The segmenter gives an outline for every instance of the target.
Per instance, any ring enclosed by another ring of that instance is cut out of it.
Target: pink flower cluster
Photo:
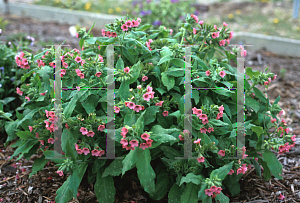
[[[223,112],[224,108],[222,104],[219,109],[219,113],[218,113],[216,118],[217,120],[221,118],[222,116],[223,118]]]
[[[205,192],[206,195],[211,196],[213,197],[211,198],[215,198],[218,193],[219,195],[222,189],[221,187],[211,186],[211,188],[210,189],[206,189]],[[213,194],[214,193],[216,194]]]
[[[103,38],[104,37],[106,36],[110,38],[111,37],[115,38],[116,36],[117,38],[117,33],[115,32],[105,31],[105,29],[100,30],[102,31]]]
[[[51,133],[56,131],[54,130],[58,130],[58,126],[55,124],[58,120],[58,118],[53,111],[49,111],[45,110],[46,114],[46,117],[50,119],[47,119],[50,121],[45,120],[44,123],[47,125],[45,126],[50,132]],[[50,122],[52,123],[50,126]]]
[[[282,154],[286,152],[289,152],[289,149],[293,148],[295,145],[295,143],[294,143],[290,145],[289,146],[289,142],[288,142],[283,145],[279,146],[278,150],[279,148],[279,150],[278,154]],[[293,141],[297,139],[294,138],[296,137],[294,134],[293,139]]]
[[[75,148],[78,154],[84,154],[86,155],[90,153],[90,150],[87,148],[80,149],[78,145],[75,143]],[[105,151],[103,150],[99,150],[95,149],[91,151],[92,156],[98,156],[100,157],[105,154]]]
[[[81,127],[79,131],[83,134],[81,135],[87,135],[87,137],[93,137],[95,133],[91,130],[89,132],[86,128],[82,127]]]
[[[128,134],[128,129],[125,127],[124,127],[120,130],[122,131],[121,134],[123,138],[120,142],[121,143],[123,148],[126,148],[126,150],[134,150],[134,147],[138,147],[138,140],[131,140],[129,143],[132,146],[128,146],[128,142],[129,141],[125,139],[126,137],[127,132]],[[146,141],[145,143],[141,143],[139,148],[142,148],[144,150],[149,147],[153,146],[152,145],[153,140],[149,139],[150,135],[146,133],[143,133],[141,136],[142,139]]]
[[[208,118],[206,114],[202,114],[202,110],[201,109],[197,109],[195,106],[192,110],[193,110],[193,114],[196,114],[198,118],[202,120],[202,122],[204,125],[208,123],[209,123]]]
[[[82,80],[84,78],[84,74],[79,70],[81,69],[75,69],[75,70],[77,74],[77,76],[79,76]]]
[[[154,41],[151,39],[149,39],[146,43],[146,45],[149,49],[151,52],[152,50],[150,46],[150,44]]]
[[[141,21],[140,17],[139,19],[138,17],[137,20],[135,20],[129,21],[131,20],[126,21],[123,25],[122,23],[121,29],[124,31],[128,31],[128,28],[134,27],[138,27]]]
[[[135,105],[135,103],[133,102],[125,102],[125,106],[130,107],[128,108],[135,110],[133,111],[139,112],[140,110],[144,110],[145,109],[144,106],[139,105]],[[120,109],[118,108],[120,107],[116,107],[115,109],[117,113],[118,113]]]
[[[191,16],[196,22],[197,24],[199,20],[197,16],[193,14],[191,14]]]
[[[30,69],[30,67],[28,63],[28,60],[25,58],[24,57],[25,54],[21,51],[20,55],[18,57],[17,55],[15,61],[17,64],[17,66],[22,68],[23,69]]]
[[[152,100],[154,97],[155,92],[151,91],[154,89],[152,87],[148,86],[147,87],[147,91],[143,96],[143,98],[145,101],[149,101],[151,97]]]
[[[272,82],[270,81],[274,81],[276,79],[277,75],[274,75],[273,79],[269,78],[268,77],[268,81],[266,81],[265,80],[264,85],[267,86]]]

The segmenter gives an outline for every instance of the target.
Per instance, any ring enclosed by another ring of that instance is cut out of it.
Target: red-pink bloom
[[[46,96],[44,95],[48,92],[47,91],[43,93],[40,93],[41,96]]]
[[[132,21],[129,20],[125,22],[125,25],[128,27],[132,27]]]
[[[40,144],[43,145],[44,145],[44,140],[39,140]]]
[[[101,72],[97,72],[95,75],[95,76],[99,77],[103,74]]]
[[[131,144],[132,147],[138,146],[138,141],[136,140],[132,140],[128,143]]]
[[[108,31],[106,31],[106,36],[110,38],[112,36],[112,32]]]
[[[193,34],[196,34],[197,32],[197,31],[194,27],[193,29]]]
[[[198,157],[197,159],[198,163],[201,163],[205,161],[205,158],[203,157]]]
[[[161,114],[165,117],[168,116],[168,111],[165,111]]]
[[[225,150],[219,150],[218,154],[223,157],[224,155],[225,157]]]
[[[102,31],[102,34],[104,38],[106,33],[105,29],[100,30]]]
[[[121,27],[122,30],[124,31],[128,31],[128,26],[125,24],[124,23]]]
[[[125,127],[124,127],[120,130],[123,132],[127,134],[128,133],[128,129]]]
[[[55,112],[51,111],[49,111],[48,114],[50,117],[54,117],[55,116]]]
[[[227,22],[223,22],[223,26],[225,26],[225,27],[229,25],[225,23]]]
[[[54,139],[53,138],[49,138],[48,141],[48,143],[54,144]]]
[[[135,104],[132,102],[128,102],[128,105],[127,105],[130,109],[134,109],[135,108]]]
[[[179,139],[182,141],[185,139],[181,136],[183,135],[179,135]]]
[[[208,133],[215,131],[214,130],[214,128],[210,127],[209,127],[207,131],[208,131]]]
[[[219,32],[216,32],[212,33],[212,38],[214,38],[214,39],[218,37],[219,37]]]
[[[127,146],[128,145],[128,141],[125,139],[121,139],[120,143],[123,145]]]
[[[199,21],[199,25],[202,25],[204,22],[205,21]]]
[[[220,40],[219,43],[220,46],[225,46],[226,42],[225,40]]]
[[[149,101],[151,97],[149,93],[145,93],[143,96],[143,97],[145,101]]]
[[[54,117],[49,118],[49,121],[53,123],[56,123],[58,121],[58,117],[56,116],[52,116]]]
[[[104,150],[100,150],[99,152],[98,150],[98,156],[100,156],[100,157],[105,154],[105,151]]]
[[[65,126],[68,130],[69,128],[69,127],[67,123],[66,122]]]
[[[296,141],[296,135],[293,135],[291,138],[292,141]]]
[[[162,105],[164,101],[161,101],[155,104],[157,106],[162,106]]]
[[[33,127],[32,126],[28,126],[30,131],[31,133],[33,129]]]
[[[141,143],[139,148],[142,148],[144,150],[149,147],[148,146],[146,143]]]
[[[277,76],[278,75],[274,75],[273,79],[271,80],[275,80]]]
[[[82,151],[85,155],[89,154],[90,152],[91,151],[87,148],[83,148]]]
[[[210,190],[212,191],[210,192],[217,192],[217,187],[215,186],[211,186]]]
[[[125,73],[129,73],[130,70],[129,67],[127,67],[123,69]]]
[[[36,133],[36,137],[38,140],[39,137],[39,133]]]
[[[220,193],[222,189],[221,187],[217,187],[217,191],[214,193],[219,194],[220,194]]]
[[[193,142],[200,145],[201,138],[199,138],[195,141]]]
[[[280,194],[278,198],[278,199],[282,200],[286,197],[284,195]]]
[[[266,81],[264,83],[265,86],[269,85],[269,83],[270,82]]]
[[[105,129],[105,125],[99,125],[98,127],[98,131],[103,131]]]
[[[138,27],[139,23],[138,21],[132,20],[132,27]]]
[[[144,81],[148,80],[148,77],[147,76],[143,76],[142,79],[142,81]]]
[[[141,138],[147,141],[148,140],[149,140],[150,135],[146,133],[143,133],[141,136]]]
[[[143,109],[141,107],[140,105],[136,105],[134,109],[133,110],[137,112],[138,112]]]
[[[146,141],[146,143],[148,146],[149,147],[153,146],[152,145],[153,140],[150,139]]]
[[[86,137],[93,137],[95,133],[93,131],[89,131],[86,135],[88,136]]]
[[[211,73],[208,69],[206,72],[206,76],[209,76]]]
[[[23,91],[20,90],[18,86],[16,89],[17,91],[17,95],[18,93],[21,97],[23,95]]]
[[[80,149],[76,149],[76,150],[78,154],[82,154],[84,152]]]
[[[63,67],[68,68],[68,63],[64,62],[63,63]]]
[[[200,129],[201,134],[202,133],[206,133],[207,129],[203,127],[201,128]]]
[[[84,78],[84,74],[82,73],[78,74],[78,75],[82,80]]]
[[[220,74],[220,75],[223,79],[226,74],[225,71],[221,71]]]
[[[114,107],[115,113],[119,113],[120,112],[120,108],[115,106]]]
[[[77,56],[75,59],[76,62],[79,63],[82,61],[81,57]]]
[[[232,168],[228,174],[231,175],[235,172]]]
[[[173,32],[173,30],[171,29],[169,29],[170,33],[170,36]]]
[[[74,143],[76,151],[78,148],[79,150],[79,148],[78,144]]]
[[[45,120],[44,123],[47,125],[44,127],[49,127],[50,123],[49,122]]]
[[[196,22],[197,24],[198,22],[198,17],[195,15],[191,14],[191,16]]]
[[[59,170],[56,172],[60,175],[58,176],[63,176],[63,174],[64,176],[63,171]]]
[[[205,192],[206,195],[210,196],[214,193],[209,189],[206,189]]]
[[[88,132],[86,128],[82,127],[81,126],[80,131],[83,135],[86,135]]]
[[[98,151],[99,150],[95,149],[91,151],[93,157],[94,156],[98,156]]]

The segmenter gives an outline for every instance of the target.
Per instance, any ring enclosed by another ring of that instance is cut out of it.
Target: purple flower
[[[13,78],[11,78],[11,81],[15,81],[15,79]]]
[[[197,9],[194,14],[197,16],[198,14],[199,16],[199,11]]]
[[[153,22],[152,25],[155,26],[160,26],[161,25],[161,21],[157,20]]]
[[[140,14],[143,18],[146,14],[146,13],[144,10],[140,12]]]
[[[173,3],[178,3],[180,1],[178,0],[170,0],[172,4]]]
[[[0,67],[0,70],[2,70],[2,74],[4,74],[4,67]]]
[[[150,11],[149,9],[147,12],[147,15],[151,15],[152,13],[151,9]]]

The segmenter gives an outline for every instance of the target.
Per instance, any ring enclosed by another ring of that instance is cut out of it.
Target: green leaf
[[[185,72],[184,74],[184,69],[182,68],[170,68],[165,72],[163,72],[169,76],[179,77],[184,76]]]
[[[170,185],[169,178],[169,174],[166,172],[162,172],[160,173],[159,173],[156,179],[157,179],[157,181],[155,185],[155,190],[154,192],[150,194],[150,198],[154,200],[159,200],[163,198],[169,190],[169,183]]]
[[[67,140],[65,148],[66,148],[66,156],[72,157],[71,158],[71,159],[76,165],[76,156],[74,150],[75,152],[75,147],[71,147],[71,144],[69,140]],[[72,146],[74,146],[73,144]]]
[[[181,114],[182,114],[186,113],[184,112],[185,106],[185,95],[184,95],[180,98],[179,105],[179,109]]]
[[[14,152],[15,153],[11,156],[10,160],[15,156],[21,153],[20,157],[16,160],[18,160],[24,155],[22,154],[28,153],[31,148],[37,143],[38,143],[38,140],[36,139],[30,139],[28,140],[23,144],[17,148]]]
[[[137,159],[140,160],[136,162],[137,172],[140,182],[146,192],[149,193],[149,194],[154,192],[155,190],[155,184],[154,180],[156,175],[150,164],[151,158],[150,154],[150,150],[148,148],[144,150],[140,148],[136,148],[135,150],[137,155]]]
[[[170,190],[168,194],[168,203],[180,203],[180,198],[183,192],[184,187],[183,186],[181,187],[179,186],[175,183],[174,183]]]
[[[135,82],[139,76],[141,71],[142,67],[140,64],[140,60],[138,63],[133,65],[131,69],[131,75],[134,77],[128,80],[129,84],[131,84]]]
[[[262,102],[266,103],[267,101],[266,97],[265,96],[258,88],[254,87],[253,88],[256,98],[257,96]]]
[[[147,125],[153,122],[154,120],[155,122],[156,117],[156,113],[159,112],[159,108],[161,107],[158,106],[151,106],[147,108],[146,111],[145,115],[144,116],[144,124]]]
[[[223,121],[214,119],[210,119],[209,122],[211,124],[215,126],[226,126],[229,124],[224,122]]]
[[[79,44],[81,50],[84,44],[84,39],[80,39]]]
[[[113,203],[115,202],[115,198],[116,190],[114,185],[114,181],[112,177],[113,176],[107,176],[103,178],[102,177],[102,172],[98,171],[97,174],[97,179],[94,188],[97,199],[99,202],[100,203]]]
[[[177,58],[176,58],[172,60],[172,63],[176,65],[177,66],[184,68],[185,66],[185,61],[181,59]],[[183,69],[181,69],[183,73],[184,75]]]
[[[117,62],[116,67],[117,70],[119,71],[123,71],[124,67],[124,63],[121,57],[120,57]]]
[[[181,196],[180,203],[198,203],[198,201],[197,192],[199,187],[196,185],[190,182],[191,183],[187,183],[186,188],[184,190],[183,194]]]
[[[250,97],[247,95],[245,97],[245,105],[250,107],[251,108],[257,113],[259,111],[260,107],[260,103],[254,99]]]
[[[32,118],[35,114],[36,113],[37,113],[39,109],[35,109],[35,110],[29,112],[31,113],[26,114],[26,116],[20,121],[19,122],[17,126],[17,128],[21,125],[22,125],[23,122],[27,120],[32,120]]]
[[[89,35],[91,31],[94,27],[95,25],[95,21],[89,30],[87,34]]]
[[[267,164],[274,177],[278,178],[279,179],[283,179],[282,174],[282,170],[283,166],[282,165],[278,160],[274,154],[274,153],[267,149],[264,149],[263,157]]]
[[[145,24],[141,26],[137,28],[136,27],[136,31],[143,31],[153,26],[150,24]]]
[[[42,69],[36,71],[36,73],[38,73],[42,78],[43,86],[42,86],[43,88],[39,91],[45,92],[47,90],[49,93],[50,91],[50,79],[49,75],[53,74],[53,72],[52,74],[53,70],[54,69],[49,66],[45,66],[43,67],[42,68]]]
[[[70,143],[72,148],[74,147],[74,143],[78,143],[77,142],[78,135],[76,133],[72,132],[68,129],[64,128],[61,136],[61,146],[63,151],[66,152],[66,148],[67,142],[68,140],[69,142]]]
[[[121,179],[122,178],[126,171],[127,171],[133,168],[137,162],[138,160],[137,154],[137,150],[136,149],[134,150],[130,150],[130,151],[126,156],[124,160],[122,162],[123,166],[122,171],[122,175]]]
[[[235,196],[239,194],[240,192],[240,187],[239,180],[238,176],[234,173],[235,174],[230,175],[225,178],[224,182],[226,186],[230,192],[232,196]]]
[[[147,112],[145,111],[144,111],[137,120],[135,124],[136,128],[135,131],[136,129],[136,131],[139,135],[143,133],[144,131],[144,114]]]
[[[123,55],[125,56],[125,58],[129,60],[131,64],[135,64],[136,62],[136,61],[132,54],[129,53],[127,48],[125,47],[121,47]]]
[[[123,82],[122,82],[119,89],[119,94],[120,98],[122,101],[126,101],[128,100],[130,96],[129,86],[129,82],[128,80]]]
[[[36,137],[29,131],[19,131],[18,133],[17,131],[17,136],[21,138],[22,139],[28,140],[28,139]]]
[[[96,40],[97,42],[97,37],[91,37],[87,39],[84,41],[88,44],[95,44]]]
[[[166,86],[168,91],[173,88],[173,87],[175,84],[175,80],[173,76],[169,76],[164,72],[160,75],[162,75],[162,81],[165,86]]]
[[[263,133],[263,127],[259,126],[251,126],[251,130],[256,133],[258,137]]]
[[[273,105],[278,104],[278,102],[279,102],[281,98],[280,95],[279,95],[274,102]]]
[[[15,100],[17,98],[13,97],[7,97],[2,100],[0,100],[0,102],[1,102],[5,105],[6,105],[11,102]],[[0,110],[4,111],[3,110],[3,105],[1,110],[1,107]]]
[[[213,179],[213,177],[217,176],[219,179],[224,180],[227,175],[232,168],[233,164],[233,161],[228,164],[224,165],[224,166],[214,170],[212,172],[210,175],[210,179]]]
[[[164,89],[160,88],[156,88],[156,89],[162,96],[166,91]]]
[[[191,58],[195,59],[198,63],[199,66],[202,67],[203,70],[206,71],[208,70],[208,67],[207,67],[205,62],[195,55],[191,55]]]
[[[65,119],[71,118],[69,117],[73,114],[72,113],[74,110],[75,109],[77,100],[85,93],[88,91],[77,91],[76,93],[71,100],[66,107],[63,112],[65,117]]]
[[[230,97],[236,92],[232,91],[228,90],[228,89],[223,88],[221,89],[212,89],[212,91],[216,93],[224,96]]]
[[[246,67],[246,71],[245,71],[248,76],[249,76],[251,80],[255,77],[260,75],[260,72],[258,71],[253,71],[251,67]]]
[[[96,159],[93,164],[92,169],[92,173],[95,174],[99,171],[101,167],[105,165],[106,161],[105,159]],[[120,159],[116,159],[114,160],[118,160]]]
[[[103,175],[102,173],[102,178],[106,177],[110,175],[111,176],[119,176],[122,172],[123,165],[122,163],[123,159],[115,159],[109,166],[105,168]]]
[[[168,62],[174,59],[171,55],[167,55],[167,56],[162,57],[158,63],[157,66],[158,66],[166,62]]]
[[[135,114],[126,114],[124,120],[124,125],[126,125],[131,126],[135,124],[137,120],[137,115]]]
[[[161,149],[167,158],[171,159],[175,159],[175,157],[179,157],[181,156],[179,152],[173,148],[168,146],[160,146]]]
[[[226,195],[224,195],[222,191],[218,194],[217,194],[215,199],[220,201],[220,203],[229,203],[229,199],[230,200]]]
[[[29,175],[29,179],[30,178],[39,171],[43,169],[45,165],[49,162],[49,159],[45,159],[45,158],[44,154],[42,157],[35,160],[32,166],[32,171]]]
[[[57,196],[55,198],[55,202],[67,203],[67,202],[73,198],[73,195],[71,190],[69,186],[70,185],[70,181],[71,177],[70,175],[68,178],[63,184],[56,192]]]
[[[172,52],[169,48],[170,47],[163,47],[160,52],[162,58],[166,56],[172,56],[173,53]]]
[[[52,151],[48,150],[47,151],[43,151],[43,155],[44,154],[46,159],[50,160],[56,163],[60,163],[59,164],[63,163],[65,159],[64,158],[63,156],[56,151]],[[56,159],[53,158],[58,158]]]
[[[77,166],[75,170],[73,170],[70,176],[70,184],[69,186],[73,194],[73,197],[76,198],[77,196],[78,189],[82,179],[86,171],[88,164],[89,163],[83,163],[79,165],[79,167]]]
[[[185,181],[185,183],[189,183],[191,182],[195,184],[196,185],[198,185],[205,180],[202,179],[204,178],[200,176],[202,175],[196,175],[192,173],[188,173],[186,176],[181,178],[180,185],[178,186],[181,186]]]
[[[6,142],[8,142],[16,138],[17,138],[17,134],[14,132],[17,130],[17,126],[19,122],[19,120],[15,120],[17,121],[6,121],[5,124],[5,130],[8,135]]]
[[[199,102],[200,96],[199,95],[199,91],[198,91],[194,89],[192,89],[192,98],[194,99],[196,106]]]
[[[198,197],[200,200],[204,200],[207,196],[205,193],[205,191],[207,188],[207,183],[205,183],[201,185],[201,188],[198,193]]]
[[[264,170],[263,172],[263,176],[266,182],[267,181],[271,179],[271,172],[266,162],[264,161],[262,161],[260,162]]]
[[[173,136],[168,134],[164,134],[160,133],[162,134],[153,134],[151,135],[151,139],[152,139],[158,143],[164,143],[172,141],[174,141],[177,139]]]
[[[92,113],[96,111],[96,109],[95,109],[97,105],[99,100],[99,96],[92,94],[93,95],[89,95],[87,99],[83,102],[82,101],[82,105],[86,111],[87,115],[88,114]]]

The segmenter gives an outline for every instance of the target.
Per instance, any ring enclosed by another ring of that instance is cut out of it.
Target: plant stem
[[[200,52],[204,44],[205,43],[203,42],[199,50],[199,53],[202,53]],[[205,41],[206,37],[206,35],[203,40],[204,41]]]
[[[184,34],[185,36],[186,28],[185,30],[184,28],[183,33],[180,45],[182,45],[184,38]]]
[[[3,116],[7,119],[14,122],[15,121],[5,115],[3,111],[0,111],[0,112],[2,115]]]
[[[245,96],[256,84],[256,82],[254,82],[251,86],[245,93]]]

